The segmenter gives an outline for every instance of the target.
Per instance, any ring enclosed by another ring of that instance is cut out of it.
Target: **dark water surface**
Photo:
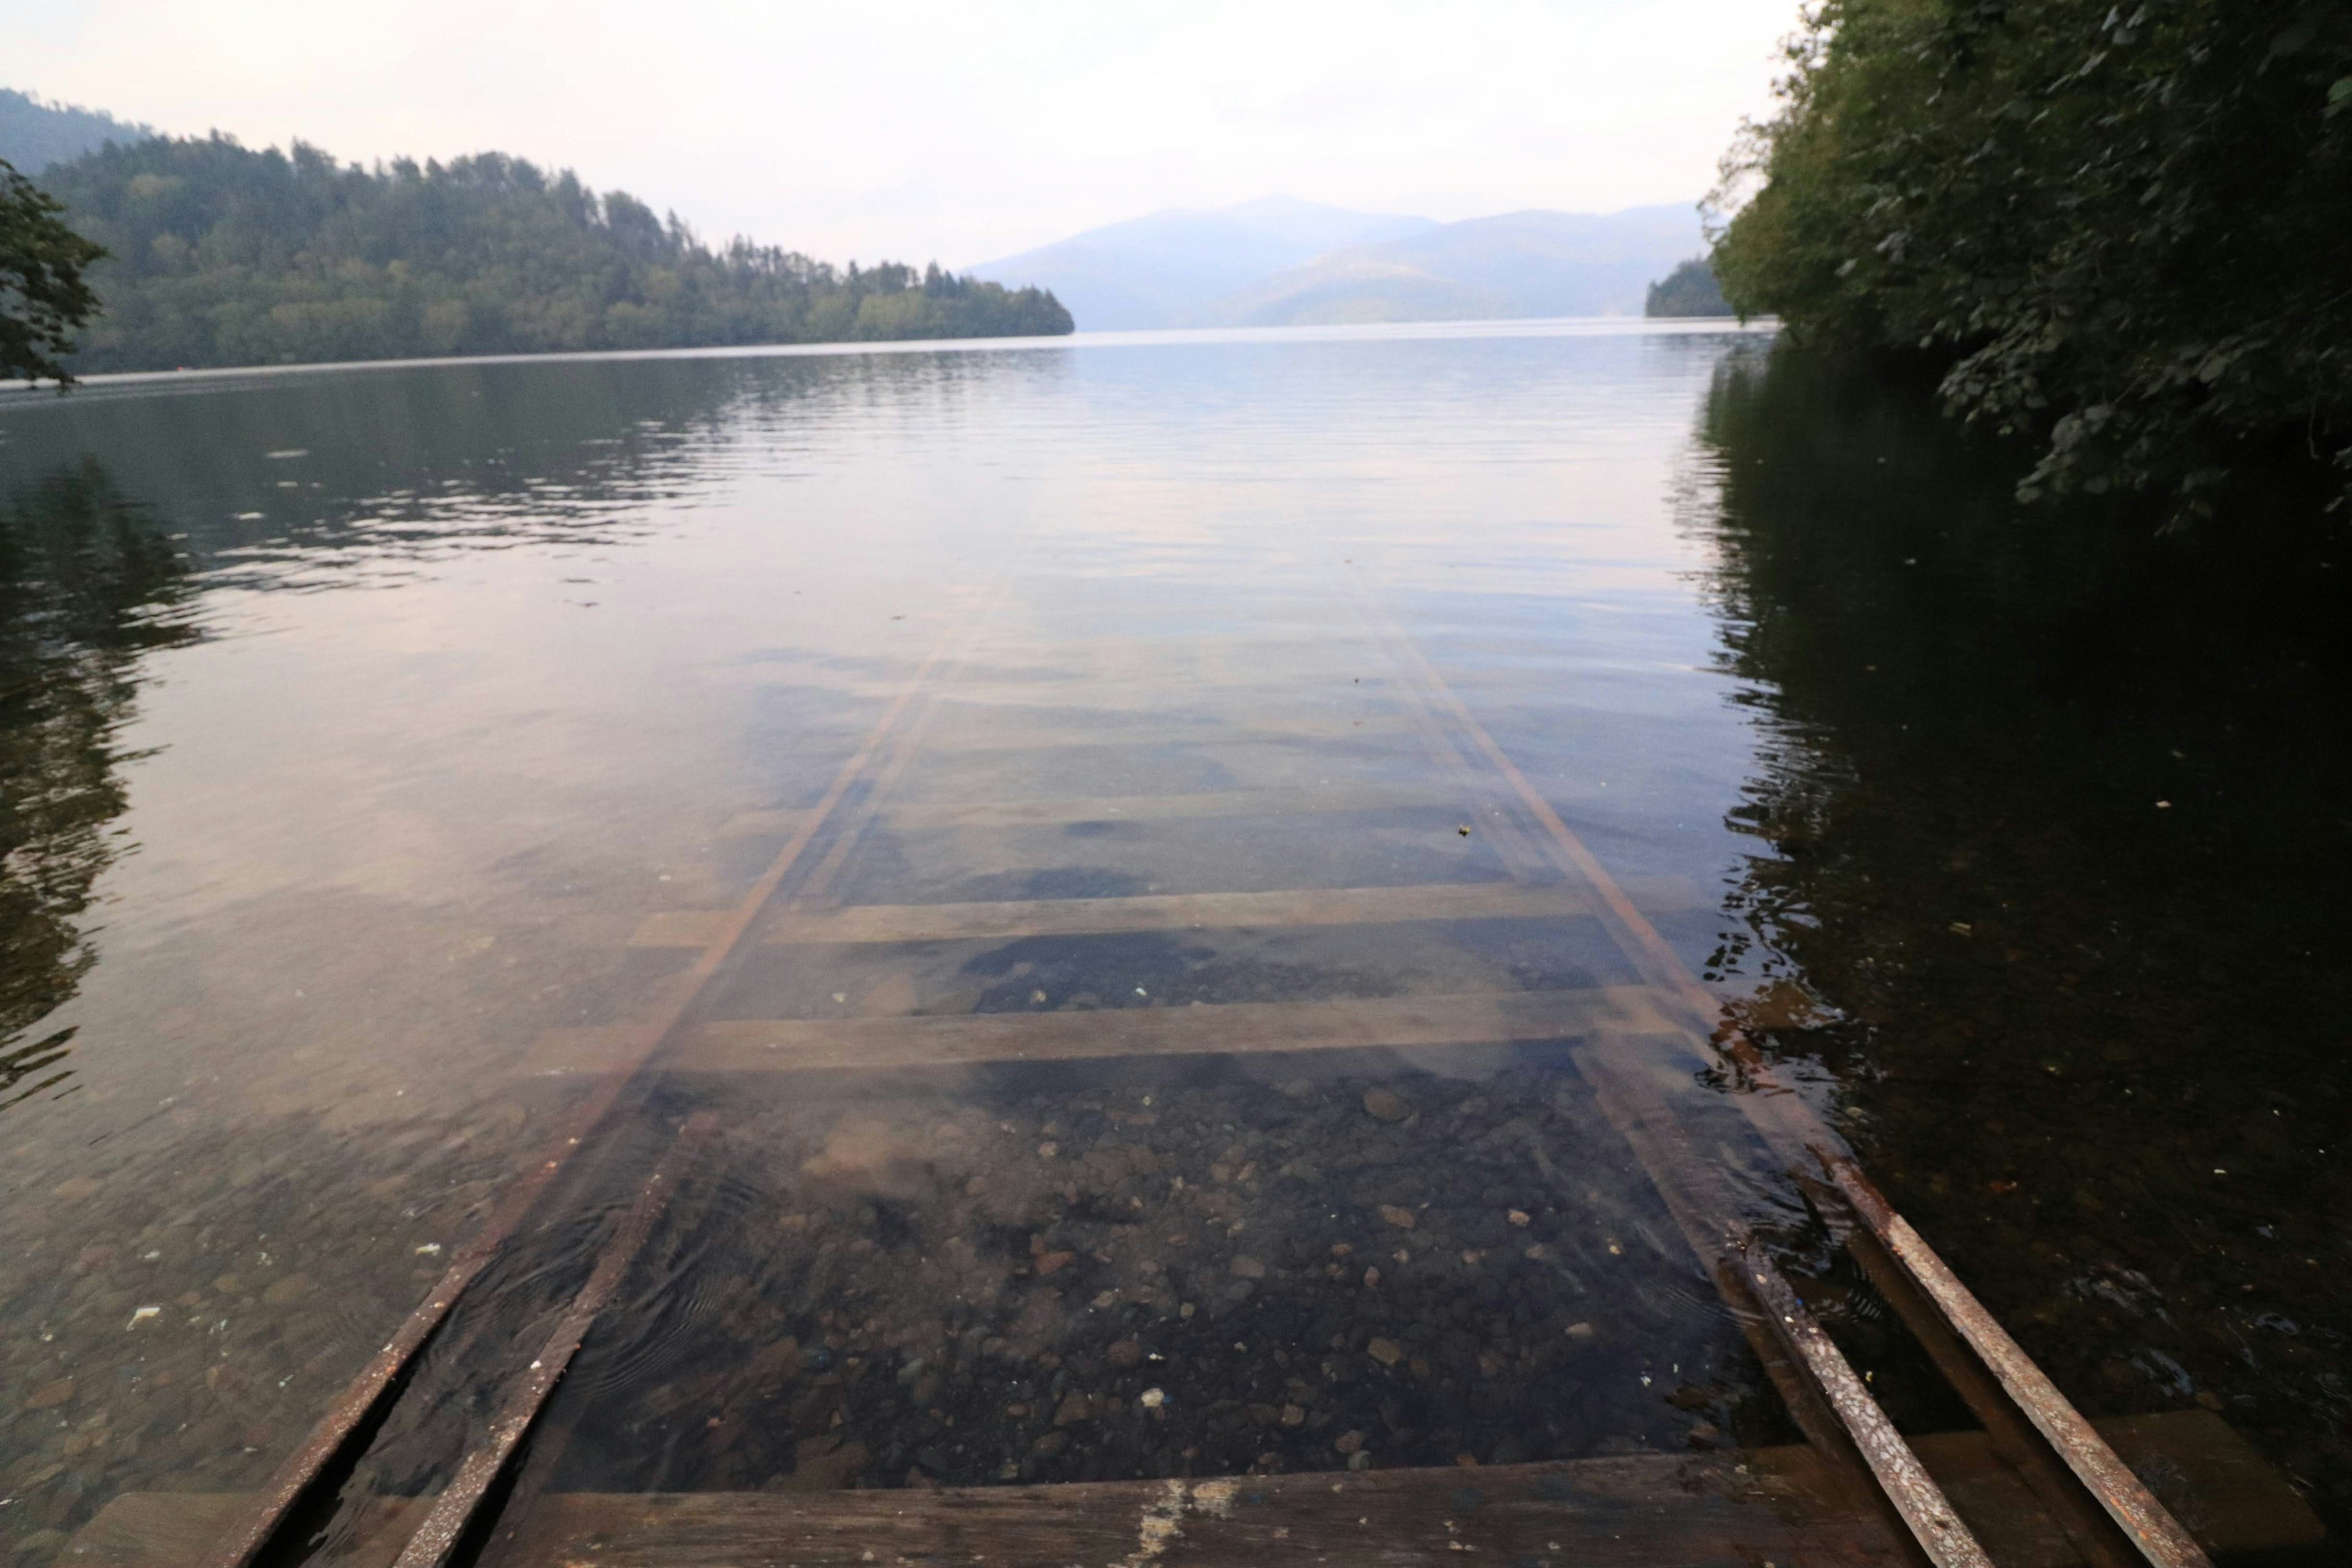
[[[644,1234],[516,1479],[507,1524],[560,1516],[562,1498],[1221,1477],[1778,1451],[1797,1436],[1625,1123],[1628,1095],[1654,1097],[1912,1433],[1970,1426],[1810,1215],[1745,1102],[1694,1043],[1724,1007],[2086,1413],[2216,1415],[2340,1531],[2352,1518],[2344,1052],[2328,986],[2352,933],[2344,572],[2335,537],[2255,509],[2184,539],[2103,510],[2020,517],[2008,463],[1904,400],[1769,353],[1762,336],[1630,324],[1181,337],[990,350],[455,365],[110,384],[0,406],[0,1535],[19,1561],[192,1562],[530,1172],[550,1184],[317,1528],[322,1561],[388,1562],[385,1500],[433,1496],[619,1232]]]

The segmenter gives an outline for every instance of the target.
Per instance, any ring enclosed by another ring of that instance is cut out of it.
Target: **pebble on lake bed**
[[[1413,1113],[1413,1106],[1401,1096],[1390,1090],[1375,1087],[1366,1090],[1362,1098],[1363,1106],[1368,1114],[1383,1122],[1394,1123],[1403,1121]]]

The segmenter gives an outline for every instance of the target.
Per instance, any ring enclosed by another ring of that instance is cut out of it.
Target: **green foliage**
[[[62,205],[0,160],[0,379],[70,379],[60,361],[72,351],[71,331],[85,322],[97,302],[84,279],[83,269],[106,253],[61,222]]]
[[[1726,162],[1717,211],[1755,192],[1721,235],[1713,259],[1729,300],[1744,313],[1775,313],[1803,340],[1927,353],[1940,365],[1948,406],[1969,418],[2044,437],[2046,452],[2021,490],[2164,486],[2182,514],[2203,514],[2231,470],[2293,453],[2352,464],[2352,12],[2334,0],[1824,0],[1790,42],[1780,115],[1749,132]]]
[[[75,363],[86,371],[495,353],[1069,332],[1072,321],[1053,296],[895,264],[841,269],[740,237],[718,250],[623,191],[598,196],[569,172],[554,174],[497,153],[420,166],[404,159],[374,171],[342,165],[309,145],[254,152],[219,136],[112,145],[50,171],[52,187],[113,257],[91,274],[105,308]]]
[[[1713,963],[1759,1046],[1837,1094],[1841,1122],[1876,1179],[2067,1394],[2093,1415],[2182,1405],[2181,1376],[2225,1399],[2235,1428],[2282,1468],[2340,1533],[2352,1521],[2352,1436],[2339,1417],[2352,1361],[2352,1302],[2291,1237],[2337,1238],[2346,1207],[2340,1135],[2352,1121],[2352,1063],[2309,1016],[2311,975],[2352,944],[2352,821],[2342,782],[2352,766],[2352,527],[2272,489],[2305,489],[2310,474],[2263,468],[2231,485],[2211,525],[2162,534],[2145,525],[2158,497],[2068,495],[2021,514],[2011,493],[2032,452],[1940,416],[1933,400],[1853,355],[1780,351],[1725,356],[1696,432],[1706,479],[1685,514],[1707,546],[1725,649],[1718,664],[1754,726],[1755,755],[1727,824],[1750,844],[1725,900],[1725,943]],[[2081,1282],[2103,1267],[2145,1273],[2168,1309],[2133,1319],[2087,1300]],[[2252,1303],[2302,1325],[2296,1355],[2246,1354]],[[2010,1200],[1987,1192],[1997,1177],[2023,1179]]]
[[[1649,284],[1645,300],[1644,316],[1654,318],[1726,317],[1734,313],[1718,287],[1710,262],[1704,257],[1684,260],[1666,278]]]

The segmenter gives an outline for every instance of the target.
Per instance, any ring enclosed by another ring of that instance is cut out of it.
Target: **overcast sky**
[[[188,134],[219,128],[255,146],[303,137],[348,160],[505,149],[673,208],[713,239],[739,231],[827,258],[975,263],[1162,206],[1219,205],[1270,194],[1450,219],[1531,206],[1588,212],[1697,197],[1741,116],[1767,107],[1775,41],[1794,22],[1795,0],[1157,0],[1153,4],[935,0],[0,0],[0,82]]]

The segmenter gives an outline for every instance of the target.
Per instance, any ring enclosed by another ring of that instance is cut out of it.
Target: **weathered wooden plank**
[[[1180,1511],[1161,1482],[824,1493],[551,1494],[500,1528],[514,1530],[505,1568],[574,1563],[609,1568],[659,1563],[683,1568],[791,1563],[808,1568],[865,1561],[970,1563],[1211,1562],[1240,1557],[1309,1562],[1332,1537],[1351,1561],[1420,1562],[1526,1542],[1520,1560],[1639,1564],[1874,1563],[1874,1521],[1844,1502],[1812,1449],[1791,1447],[1694,1457],[1651,1456],[1465,1470],[1400,1470],[1234,1480],[1226,1518],[1216,1516],[1221,1482],[1190,1482]],[[2098,1433],[2134,1468],[2158,1478],[2159,1492],[2210,1552],[2250,1553],[2313,1548],[2326,1541],[2324,1526],[2292,1487],[2217,1415],[2195,1410],[2097,1420]],[[1978,1431],[1916,1436],[1913,1447],[2004,1568],[2074,1568],[2063,1533]],[[132,1492],[113,1497],[74,1538],[64,1561],[103,1568],[182,1568],[253,1507],[252,1493]],[[430,1499],[386,1499],[349,1568],[386,1568],[404,1521],[422,1517]],[[1643,1500],[1698,1513],[1676,1540],[1641,1531]],[[1706,1531],[1728,1520],[1760,1557],[1706,1556]],[[1157,1554],[1143,1555],[1142,1519],[1156,1505],[1167,1531]]]
[[[1570,918],[1591,913],[1592,900],[1580,889],[1485,883],[977,902],[926,905],[853,905],[832,910],[783,911],[768,928],[765,941],[773,945],[990,939],[1160,930],[1324,926],[1504,918]],[[1655,879],[1642,889],[1659,907],[1696,908],[1697,890],[1681,879]]]
[[[828,910],[787,910],[775,918],[762,933],[765,943],[803,945],[972,940],[1165,930],[1324,926],[1502,918],[1573,918],[1595,913],[1592,895],[1579,888],[1500,882],[1266,891],[896,905],[849,905]],[[650,916],[631,940],[639,947],[701,947],[720,932],[730,911],[668,910]],[[1653,913],[1696,908],[1704,901],[1695,884],[1679,878],[1631,879],[1625,885],[1630,895]]]
[[[895,829],[1054,826],[1076,822],[1171,820],[1241,816],[1270,816],[1437,807],[1451,805],[1439,793],[1423,785],[1336,785],[1200,792],[1185,794],[964,803],[911,803],[885,806],[881,821]]]
[[[262,1502],[258,1492],[124,1492],[112,1498],[74,1535],[60,1562],[92,1568],[183,1568],[206,1560]],[[430,1507],[430,1498],[396,1497],[376,1499],[362,1510],[348,1552],[336,1558],[336,1568],[391,1568],[400,1545]]]
[[[548,1495],[530,1516],[507,1521],[515,1533],[507,1568],[696,1568],[775,1563],[811,1568],[865,1563],[1154,1565],[1289,1563],[1454,1563],[1486,1553],[1498,1562],[1681,1568],[1716,1563],[1853,1565],[1900,1562],[1878,1519],[1847,1501],[1816,1451],[1790,1447],[1726,1455],[1645,1456],[1462,1470],[1402,1470],[1199,1481],[791,1494]],[[2136,1466],[2169,1478],[2173,1501],[2214,1552],[2247,1552],[2315,1546],[2325,1532],[2292,1488],[2216,1416],[2191,1411],[2100,1422],[2101,1430]],[[1942,1488],[1980,1526],[1986,1545],[2003,1568],[2079,1568],[2067,1537],[1979,1431],[1922,1436],[1915,1447]]]
[[[1453,805],[1439,793],[1422,785],[1336,784],[1198,792],[1169,795],[1091,796],[994,801],[883,804],[877,820],[893,830],[973,827],[1051,826],[1080,822],[1176,820],[1243,816],[1271,816],[1444,807]],[[725,836],[785,836],[797,829],[808,814],[800,809],[774,808],[740,812],[719,826]]]
[[[1577,1039],[1603,1028],[1643,1030],[1662,1026],[1654,999],[1644,988],[1594,988],[1576,990],[1066,1012],[817,1020],[712,1021],[684,1039],[671,1066],[680,1071],[802,1070],[1341,1049],[1452,1047],[1518,1040]]]
[[[2200,1408],[2091,1420],[2087,1425],[2131,1471],[2146,1478],[2157,1499],[2206,1552],[2217,1553],[2282,1552],[2318,1546],[2329,1537],[2325,1525],[2302,1495],[2219,1415]],[[1923,1439],[1920,1447],[1931,1464],[1938,1462],[1931,1444],[1944,1439]]]
[[[928,740],[928,750],[949,754],[1003,752],[1027,752],[1094,747],[1157,747],[1171,745],[1306,744],[1405,732],[1410,726],[1396,717],[1379,715],[1362,719],[1304,716],[1284,722],[1168,724],[1097,724],[1091,727],[1039,726],[1024,722],[985,726],[969,720],[957,728],[946,728]]]
[[[1130,1057],[1162,1057],[1385,1047],[1405,1049],[1581,1037],[1603,1028],[1640,1033],[1665,1027],[1652,994],[1643,987],[1596,987],[1570,990],[1061,1012],[824,1019],[709,1021],[689,1031],[662,1065],[676,1071],[780,1071],[924,1067]],[[526,1070],[541,1074],[599,1071],[600,1032],[563,1029],[542,1036],[530,1053]]]
[[[646,917],[631,937],[629,946],[641,948],[697,949],[707,947],[723,934],[734,911],[730,910],[659,910]]]
[[[530,1519],[517,1521],[509,1563],[529,1568],[750,1568],[865,1564],[1083,1564],[1118,1568],[1276,1562],[1391,1564],[1488,1561],[1615,1568],[1750,1568],[1760,1561],[1798,1566],[1892,1562],[1872,1550],[1873,1522],[1814,1515],[1793,1526],[1780,1510],[1806,1514],[1802,1471],[1769,1476],[1714,1458],[1643,1458],[1485,1468],[909,1491],[620,1497],[549,1493]]]
[[[742,812],[724,822],[717,831],[723,837],[741,837],[761,836],[787,837],[797,831],[808,816],[805,810],[773,808]]]

